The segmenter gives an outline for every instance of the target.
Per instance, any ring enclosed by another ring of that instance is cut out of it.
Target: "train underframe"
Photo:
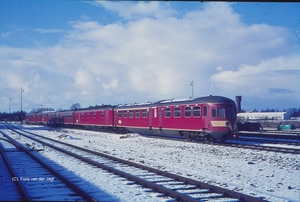
[[[237,137],[232,132],[228,132],[228,133],[221,132],[221,134],[215,135],[216,132],[206,131],[205,130],[201,131],[183,131],[166,129],[162,130],[161,128],[155,129],[151,128],[153,127],[147,128],[134,128],[111,126],[100,126],[84,125],[57,123],[49,123],[45,125],[49,125],[53,127],[65,127],[82,129],[93,130],[101,131],[120,134],[133,133],[138,133],[146,135],[153,135],[172,136],[177,137],[179,136],[185,139],[197,139],[206,142],[214,142],[218,140],[218,139],[222,142],[224,142],[229,139]],[[219,138],[213,138],[215,137],[221,137]]]
[[[219,134],[216,134],[216,132],[205,131],[185,131],[165,129],[163,131],[161,128],[157,129],[154,129],[150,127],[149,129],[142,128],[125,128],[128,132],[144,134],[145,135],[149,135],[166,136],[181,137],[185,139],[197,139],[206,142],[214,142],[218,140],[222,142],[224,142],[229,139],[232,138],[232,132],[217,132]],[[215,137],[221,137],[219,138],[213,138]]]

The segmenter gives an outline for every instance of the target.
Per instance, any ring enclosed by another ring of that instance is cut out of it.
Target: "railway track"
[[[8,142],[16,147],[16,149],[6,151],[2,144],[1,145],[0,150],[3,164],[1,169],[2,175],[9,179],[0,183],[6,186],[1,186],[2,191],[4,196],[0,199],[13,200],[33,201],[36,200],[58,200],[56,199],[64,200],[81,201],[85,200],[90,201],[95,201],[95,199],[87,192],[83,190],[68,178],[62,174],[62,172],[57,171],[57,165],[46,163],[30,150],[3,132],[1,130],[0,133],[6,138],[1,138],[2,141]]]
[[[266,143],[268,142],[266,141],[248,140],[243,138],[241,139],[245,141],[233,140],[235,141],[228,140],[228,141],[224,143],[218,142],[204,142],[197,139],[187,139],[175,137],[167,136],[159,136],[157,135],[153,136],[147,135],[143,137],[152,138],[154,138],[171,139],[175,141],[190,141],[202,144],[216,145],[221,146],[234,147],[238,148],[251,149],[265,151],[270,151],[282,153],[300,154],[300,146],[299,148],[291,147],[292,148],[276,146],[261,145],[259,144]],[[281,144],[287,145],[294,145],[298,146],[298,144],[293,144],[289,142],[286,144],[286,142],[281,142]],[[280,144],[278,141],[277,144]]]
[[[272,138],[258,137],[240,136],[238,140],[238,141],[255,142],[263,143],[280,144],[296,146],[300,146],[300,141],[298,140],[292,140],[277,138]]]
[[[289,131],[270,131],[260,132],[243,131],[239,131],[239,136],[242,137],[257,137],[262,138],[260,137],[268,138],[272,138],[280,140],[285,139],[283,140],[287,140],[300,141],[300,130],[299,132]]]
[[[265,201],[262,199],[247,195],[205,183],[160,170],[139,164],[102,153],[93,151],[83,148],[48,138],[26,131],[16,130],[17,133],[38,143],[59,151],[92,165],[131,181],[129,184],[138,184],[145,188],[149,188],[155,192],[160,193],[164,196],[170,197],[177,201],[209,201],[211,200],[216,201],[217,199],[231,201]]]
[[[263,151],[269,151],[282,153],[299,154],[300,154],[300,148],[295,148],[279,147],[263,145],[244,144],[242,144],[239,142],[229,142],[225,143],[218,143],[218,145],[234,147],[238,148],[253,149]]]

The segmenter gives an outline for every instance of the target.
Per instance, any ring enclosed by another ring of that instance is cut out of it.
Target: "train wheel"
[[[188,132],[184,132],[184,135],[185,139],[191,139],[191,134]]]
[[[184,136],[184,135],[182,131],[179,131],[180,136]]]
[[[203,139],[204,142],[208,143],[212,141],[212,139],[209,134],[208,134],[204,136]]]

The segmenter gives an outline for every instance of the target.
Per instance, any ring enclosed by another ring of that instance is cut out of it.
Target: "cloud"
[[[271,93],[278,94],[287,94],[294,93],[292,91],[288,89],[274,88],[269,88],[269,92]]]
[[[46,34],[59,33],[64,31],[60,29],[42,29],[38,28],[34,30],[42,34]]]
[[[12,92],[17,93],[22,86],[25,90],[24,99],[28,112],[34,107],[41,105],[56,108],[67,108],[74,103],[80,103],[82,107],[98,104],[107,104],[152,101],[168,98],[180,98],[192,96],[190,82],[194,80],[194,92],[195,96],[218,94],[232,97],[237,94],[248,93],[252,96],[268,95],[267,97],[274,96],[273,89],[286,89],[290,90],[291,99],[298,101],[299,90],[295,86],[299,79],[299,55],[291,55],[290,33],[284,28],[261,24],[247,25],[241,21],[240,16],[233,11],[229,4],[215,3],[206,5],[203,10],[189,11],[181,15],[168,4],[156,2],[142,3],[119,2],[115,3],[99,1],[101,5],[112,12],[116,12],[122,19],[115,23],[105,25],[87,18],[70,22],[71,28],[55,45],[45,47],[41,46],[30,49],[0,46],[1,55],[0,66],[7,67],[0,76],[2,85],[7,89],[4,93]]]
[[[291,55],[293,56],[280,57],[264,60],[260,63],[256,65],[242,65],[237,69],[233,71],[222,71],[215,74],[211,77],[214,87],[220,91],[225,91],[229,94],[244,94],[248,96],[263,98],[274,99],[283,94],[288,95],[290,99],[297,100],[299,101],[299,96],[300,92],[298,86],[300,86],[300,68],[299,70],[300,61],[299,56],[295,55]]]
[[[2,38],[6,38],[10,36],[12,33],[13,32],[7,32],[5,33],[1,33],[1,35],[0,35]]]
[[[169,4],[163,4],[159,2],[137,2],[139,3],[133,2],[120,2],[100,1],[96,1],[102,6],[108,10],[116,13],[121,17],[127,20],[138,19],[142,17],[162,18],[173,15],[177,13],[178,12],[171,8]]]

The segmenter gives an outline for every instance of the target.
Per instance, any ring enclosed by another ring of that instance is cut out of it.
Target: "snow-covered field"
[[[300,201],[300,155],[251,150],[200,144],[159,139],[148,138],[135,134],[129,134],[124,139],[125,135],[121,135],[99,132],[70,129],[56,130],[47,130],[47,127],[22,125],[26,128],[35,133],[56,139],[63,134],[69,135],[65,138],[60,140],[73,144],[95,150],[150,166],[206,182],[229,189],[235,190],[258,197],[265,197],[266,200],[273,201],[291,201],[295,202]],[[126,185],[120,186],[120,180],[113,181],[111,177],[109,181],[102,179],[101,175],[91,176],[88,170],[77,164],[73,166],[71,162],[66,167],[74,172],[79,174],[88,181],[97,185],[101,189],[124,201],[150,201],[149,193],[138,187],[134,187]],[[51,154],[50,150],[46,148],[42,154],[55,161],[59,162],[59,158]],[[96,178],[99,183],[94,182],[91,180]],[[63,161],[67,161],[65,157]]]

